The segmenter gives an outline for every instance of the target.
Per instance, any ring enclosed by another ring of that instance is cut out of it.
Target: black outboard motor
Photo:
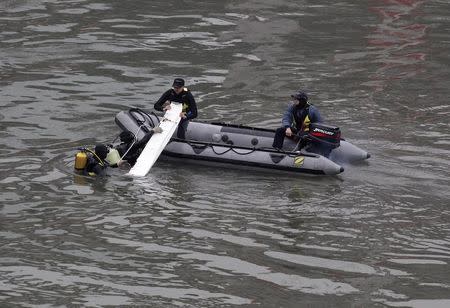
[[[307,150],[311,152],[319,154],[323,156],[328,157],[331,151],[335,148],[339,147],[340,143],[341,133],[339,127],[334,126],[321,123],[311,123],[309,126],[309,130],[307,138],[309,142],[308,143]]]

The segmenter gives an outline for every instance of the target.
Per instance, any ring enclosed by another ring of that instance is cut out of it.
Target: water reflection
[[[205,262],[204,266],[200,266],[200,270],[208,270],[214,273],[227,276],[233,273],[233,275],[248,275],[263,280],[267,281],[296,290],[300,290],[305,293],[322,294],[343,294],[356,292],[357,290],[349,285],[344,283],[338,283],[325,279],[314,279],[292,275],[288,275],[281,273],[274,273],[269,268],[251,263],[246,261],[231,257],[203,253],[152,244],[148,244],[111,238],[107,238],[108,242],[115,244],[124,245],[152,253],[159,252],[166,254],[178,254],[179,258]],[[217,272],[218,269],[226,272]]]
[[[397,1],[388,0],[376,1],[374,6],[369,9],[378,15],[382,22],[376,26],[374,33],[368,36],[368,43],[369,50],[373,50],[376,55],[375,63],[380,63],[381,66],[371,78],[372,80],[369,84],[377,92],[381,91],[387,87],[390,81],[398,79],[403,80],[411,79],[424,71],[423,63],[426,59],[425,45],[426,41],[426,31],[428,27],[423,24],[415,22],[418,16],[423,14],[422,7],[423,1],[419,0],[399,0]]]

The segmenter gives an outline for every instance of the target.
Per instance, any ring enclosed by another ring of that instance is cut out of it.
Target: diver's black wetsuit
[[[90,155],[91,156],[88,156],[86,167],[82,170],[84,175],[95,176],[99,176],[101,177],[106,176],[107,163],[103,161],[104,162],[99,162],[98,159],[97,159]]]

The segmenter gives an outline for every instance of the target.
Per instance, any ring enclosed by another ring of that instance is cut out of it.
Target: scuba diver
[[[153,134],[162,132],[161,127],[155,127],[149,132],[140,141],[136,141],[135,137],[132,132],[126,131],[122,132],[119,136],[121,143],[114,147],[112,145],[98,144],[95,146],[94,150],[87,148],[80,148],[78,153],[75,156],[75,163],[74,167],[81,175],[104,177],[107,175],[106,171],[108,167],[122,167],[126,169],[129,166],[134,165],[141,152]]]

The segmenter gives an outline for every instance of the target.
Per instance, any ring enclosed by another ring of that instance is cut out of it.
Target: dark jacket
[[[176,92],[172,89],[167,90],[154,105],[154,109],[159,111],[163,111],[163,105],[166,101],[182,103],[183,107],[182,111],[186,113],[186,118],[189,120],[193,119],[197,117],[197,106],[194,98],[191,92],[187,88],[183,88],[183,90],[180,94],[176,94]]]
[[[85,169],[84,167],[83,173],[84,175],[93,176],[100,176],[102,177],[107,175],[106,170],[108,165],[105,161],[100,162],[98,159],[93,157],[93,155],[89,155],[87,159],[87,163]]]
[[[294,129],[298,132],[308,131],[310,123],[322,122],[322,118],[317,108],[316,108],[308,103],[304,108],[300,108],[295,105],[290,105],[284,114],[282,121],[282,126],[286,128],[290,127]]]
[[[137,159],[140,155],[143,149],[153,134],[153,131],[151,131],[145,135],[141,140],[136,142],[132,145],[132,142],[127,142],[129,143],[123,142],[115,147],[119,153],[121,157],[126,153],[126,154],[122,159],[127,161],[129,164],[133,166],[136,162]]]

